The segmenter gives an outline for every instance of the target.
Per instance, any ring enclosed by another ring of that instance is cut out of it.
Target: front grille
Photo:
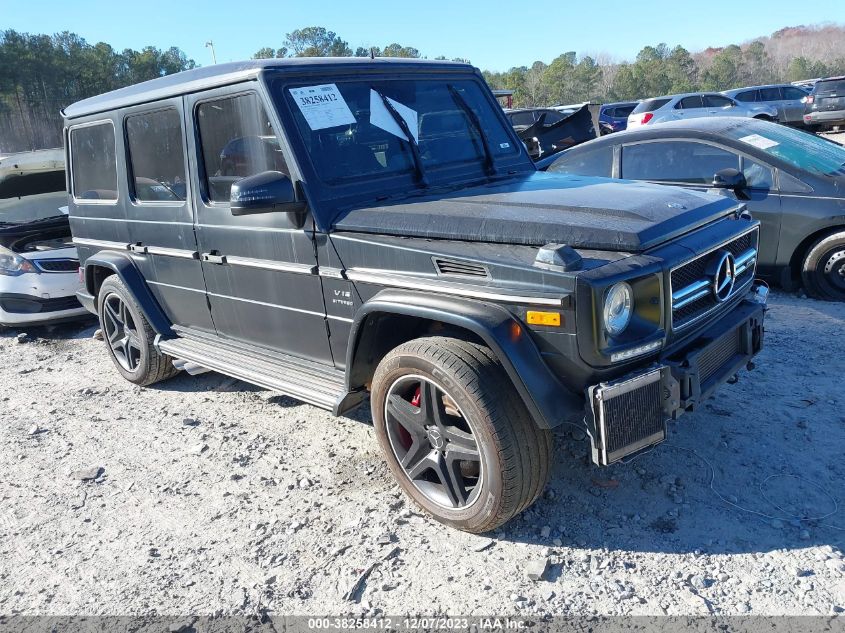
[[[36,267],[43,272],[53,273],[68,272],[74,272],[78,270],[79,266],[79,261],[75,259],[42,259],[40,260],[33,260]]]
[[[730,252],[737,264],[737,273],[734,284],[734,291],[726,301],[732,298],[754,278],[756,265],[759,231],[755,229],[678,267],[671,272],[671,290],[673,298],[673,329],[678,330],[697,321],[720,304],[712,290],[713,278],[709,271],[714,259],[718,257],[725,251]],[[739,269],[740,262],[745,262],[745,268]]]
[[[702,387],[722,369],[733,357],[742,352],[741,345],[741,328],[738,328],[723,337],[715,343],[707,347],[698,358],[699,380]]]
[[[598,438],[598,447],[601,453],[600,463],[608,464],[645,447],[663,440],[665,436],[665,418],[663,406],[663,395],[661,387],[661,370],[656,370],[647,374],[631,379],[599,388],[595,395]]]

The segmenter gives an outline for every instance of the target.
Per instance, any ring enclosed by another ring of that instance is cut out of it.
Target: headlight
[[[618,336],[625,330],[631,321],[633,302],[633,293],[630,285],[625,282],[619,282],[610,287],[605,296],[603,311],[604,326],[607,332],[610,336]]]
[[[35,273],[38,271],[31,262],[25,258],[4,247],[0,246],[0,275],[11,276],[18,276],[25,273]]]

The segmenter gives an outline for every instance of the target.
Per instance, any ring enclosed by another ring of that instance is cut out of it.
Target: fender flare
[[[94,290],[93,265],[110,269],[119,277],[138,304],[145,317],[155,332],[166,337],[175,336],[170,323],[148,286],[142,275],[128,253],[122,253],[114,251],[100,251],[85,260],[85,282],[86,290],[93,297],[97,296]]]
[[[550,429],[565,423],[572,423],[572,415],[584,416],[584,400],[564,386],[551,371],[543,359],[539,350],[520,322],[502,305],[454,297],[448,297],[396,289],[387,289],[379,292],[356,312],[350,332],[346,360],[347,389],[353,391],[361,386],[352,384],[352,377],[363,329],[370,315],[381,314],[404,316],[440,322],[466,330],[478,336],[493,352],[501,363],[536,424],[541,428]]]

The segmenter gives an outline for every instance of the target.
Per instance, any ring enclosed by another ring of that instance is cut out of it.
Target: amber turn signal
[[[561,326],[561,314],[554,312],[528,311],[526,320],[528,324],[534,325],[553,326]]]

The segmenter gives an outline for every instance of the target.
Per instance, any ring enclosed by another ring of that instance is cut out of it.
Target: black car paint
[[[497,352],[538,425],[548,428],[583,418],[583,387],[598,380],[613,378],[658,359],[657,353],[612,366],[596,347],[594,301],[610,280],[665,273],[668,267],[751,226],[734,201],[644,187],[637,189],[615,183],[539,175],[515,135],[512,140],[521,150],[498,164],[501,179],[483,179],[478,165],[459,166],[449,171],[453,193],[433,188],[422,195],[407,176],[361,182],[352,187],[331,187],[321,182],[308,161],[285,106],[273,107],[270,94],[278,85],[346,73],[383,78],[401,73],[438,78],[456,75],[483,83],[480,73],[466,65],[391,61],[288,60],[213,67],[128,88],[69,107],[65,113],[67,126],[105,120],[121,131],[124,115],[172,105],[181,111],[186,130],[187,203],[143,205],[132,202],[127,179],[125,139],[117,133],[118,203],[96,204],[71,198],[71,226],[86,273],[85,305],[91,310],[103,275],[114,272],[124,281],[159,335],[166,337],[191,329],[213,334],[228,342],[267,348],[267,355],[288,354],[321,362],[328,372],[346,371],[347,389],[334,410],[339,411],[365,386],[381,348],[367,346],[367,331],[381,323],[424,334],[456,328],[479,338]],[[284,212],[233,217],[227,204],[208,202],[191,112],[198,100],[248,91],[261,95],[286,155],[291,175],[310,210],[305,226],[295,226]],[[570,239],[581,247],[584,270],[561,273],[532,267],[537,247],[553,238]],[[487,279],[450,279],[437,273],[432,260],[438,256],[486,264],[490,273]],[[563,328],[526,327],[523,318],[530,305],[552,306],[563,315]],[[676,354],[695,344],[696,330],[672,341],[670,347]],[[668,213],[660,206],[681,197],[690,205],[685,214]],[[665,312],[668,289],[661,287],[656,306]],[[403,212],[416,212],[419,224],[403,221],[397,229]],[[635,212],[625,206],[626,191],[639,202]],[[421,221],[427,216],[442,217],[443,228]],[[527,239],[524,228],[534,217],[536,225]],[[614,204],[603,208],[601,195]]]
[[[614,152],[612,177],[617,178],[621,173],[621,153],[626,145],[658,140],[686,140],[706,142],[740,155],[745,155],[772,168],[775,174],[775,186],[772,190],[747,189],[738,196],[729,190],[718,190],[720,194],[746,204],[753,217],[761,221],[761,237],[759,270],[761,275],[789,285],[793,274],[808,246],[819,236],[832,230],[845,228],[845,179],[841,176],[827,178],[797,169],[792,165],[750,145],[725,136],[719,132],[731,120],[714,118],[667,123],[621,132],[612,136],[591,141],[538,164],[538,168],[551,171],[556,163],[561,173],[567,173],[564,164],[567,158],[601,147],[612,147]],[[662,185],[711,192],[718,192],[702,184],[671,183]]]

